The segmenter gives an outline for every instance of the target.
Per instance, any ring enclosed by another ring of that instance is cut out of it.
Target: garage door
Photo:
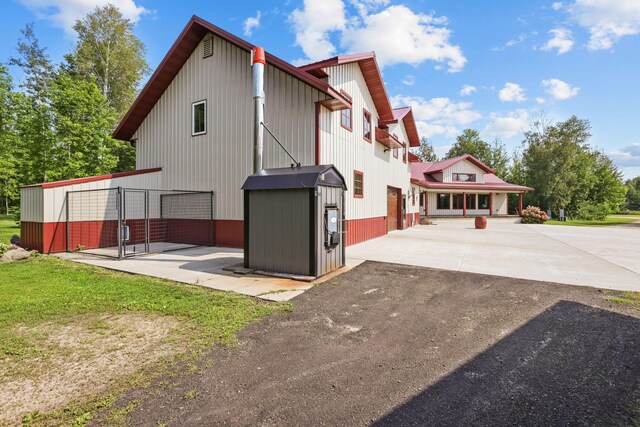
[[[396,230],[398,227],[398,193],[397,189],[393,188],[388,188],[387,200],[387,204],[388,216],[387,214],[388,222],[388,231]]]

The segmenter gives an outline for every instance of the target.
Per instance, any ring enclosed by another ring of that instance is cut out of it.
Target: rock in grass
[[[8,262],[20,260],[29,258],[31,254],[27,251],[21,248],[15,248],[17,249],[12,249],[6,252],[0,258],[0,262]]]

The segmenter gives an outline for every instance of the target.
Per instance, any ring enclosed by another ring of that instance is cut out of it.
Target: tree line
[[[133,33],[133,22],[124,18],[116,7],[109,5],[96,9],[75,23],[74,27],[77,37],[75,45],[59,65],[53,62],[35,34],[33,23],[25,26],[17,43],[16,54],[0,65],[0,193],[6,213],[19,203],[19,187],[28,184],[110,173],[135,168],[135,149],[129,143],[113,139],[110,135],[133,101],[140,81],[148,71],[144,45]],[[22,80],[16,84],[10,76],[9,65],[22,73]]]
[[[447,159],[469,153],[492,168],[497,176],[511,183],[531,187],[535,190],[524,195],[524,204],[537,206],[545,210],[551,210],[556,216],[561,208],[571,216],[589,219],[601,219],[609,214],[626,210],[640,210],[640,176],[624,183],[620,171],[605,153],[589,144],[590,135],[590,121],[573,116],[564,121],[553,123],[541,116],[532,122],[529,130],[524,132],[521,146],[511,156],[498,138],[490,144],[482,139],[478,131],[466,128],[442,159]],[[416,153],[423,161],[436,161],[438,158],[433,147],[426,138],[421,138],[421,144]],[[515,200],[510,200],[509,212],[515,212]]]

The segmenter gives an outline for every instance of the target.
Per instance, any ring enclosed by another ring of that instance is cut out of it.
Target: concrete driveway
[[[405,230],[393,232],[385,236],[347,248],[347,257],[356,260],[370,260],[510,277],[611,289],[640,291],[640,227],[617,228],[605,227],[599,228],[544,225],[527,225],[515,223],[513,219],[490,219],[486,230],[475,230],[473,218],[436,220],[434,225],[418,226]]]

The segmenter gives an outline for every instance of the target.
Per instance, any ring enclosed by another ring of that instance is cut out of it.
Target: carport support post
[[[519,209],[518,212],[519,215],[522,216],[522,209],[523,193],[519,193],[518,196]]]
[[[466,192],[463,192],[463,216],[465,217],[467,216],[466,207]]]

